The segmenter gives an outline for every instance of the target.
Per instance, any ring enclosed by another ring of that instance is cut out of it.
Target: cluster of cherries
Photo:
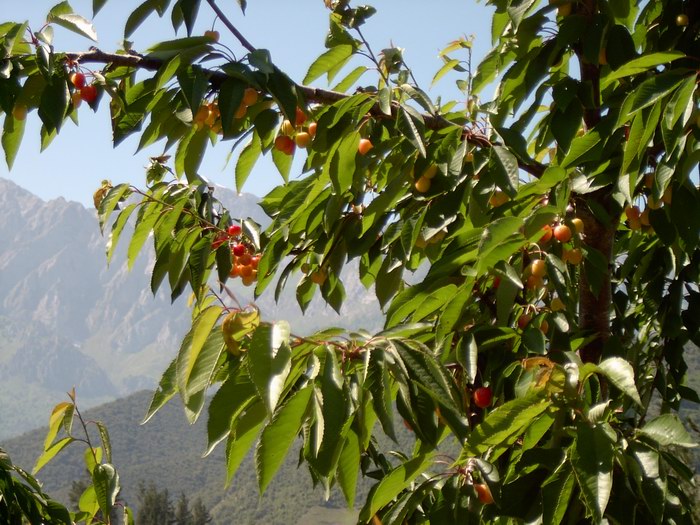
[[[230,275],[233,278],[240,277],[242,282],[246,286],[250,286],[257,281],[257,270],[260,259],[260,255],[255,253],[254,248],[248,243],[244,241],[241,226],[237,224],[233,224],[228,227],[226,231],[219,234],[212,244],[212,249],[217,249],[225,243],[229,244],[231,250],[232,264]]]
[[[310,122],[307,127],[303,127],[307,120],[307,116],[305,112],[297,107],[294,124],[289,120],[284,120],[280,128],[280,134],[276,137],[274,145],[276,149],[287,155],[292,155],[297,147],[304,149],[309,146],[316,134],[317,128],[317,122]]]
[[[221,133],[222,129],[221,115],[218,102],[215,100],[206,103],[199,107],[193,118],[193,126],[197,129],[201,129],[206,126],[216,133]],[[241,102],[239,106],[234,114],[234,118],[241,119],[245,117],[249,107],[255,104],[259,98],[258,92],[253,88],[245,88]]]
[[[72,103],[75,108],[79,107],[83,100],[84,101],[91,105],[97,98],[98,93],[95,84],[87,84],[85,74],[79,71],[74,71],[69,77],[71,82],[75,88],[75,92],[71,96]]]

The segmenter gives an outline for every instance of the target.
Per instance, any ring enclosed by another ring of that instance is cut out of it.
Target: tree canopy
[[[2,142],[8,166],[15,160],[27,118],[40,118],[43,147],[85,106],[109,105],[114,144],[138,134],[140,147],[163,143],[163,155],[152,158],[141,187],[106,180],[94,195],[109,260],[122,236],[128,236],[128,266],[149,242],[156,253],[150,288],[169,287],[173,299],[189,294],[193,323],[160,383],[145,420],[178,395],[191,423],[201,417],[207,394],[215,392],[207,414],[208,449],[225,446],[229,482],[248,451],[254,449],[259,487],[263,493],[288,453],[298,454],[314,481],[329,490],[339,487],[350,506],[360,505],[360,523],[521,523],[526,522],[692,523],[692,473],[673,449],[696,446],[677,414],[682,401],[700,402],[686,382],[686,345],[700,342],[700,217],[698,210],[700,3],[687,1],[577,0],[492,0],[492,51],[473,68],[470,38],[446,43],[434,83],[455,77],[464,100],[435,100],[416,83],[397,46],[376,52],[361,32],[376,10],[344,0],[325,0],[330,24],[325,46],[303,79],[292,80],[263,48],[255,48],[232,22],[234,8],[214,0],[147,0],[125,18],[125,39],[148,17],[157,16],[188,34],[145,49],[58,51],[51,28],[56,24],[94,39],[93,25],[63,1],[48,12],[47,25],[32,33],[26,23],[0,24],[0,107],[4,113]],[[387,317],[380,333],[332,328],[301,337],[286,323],[239,301],[240,285],[253,287],[255,295],[293,285],[302,310],[317,293],[337,311],[345,300],[344,267],[359,260],[359,280],[373,290]],[[236,187],[242,189],[260,157],[270,155],[282,179],[259,204],[272,221],[266,228],[225,208],[200,169],[202,157],[213,147],[230,147]],[[111,513],[119,486],[105,430],[100,426],[101,448],[89,441],[90,497],[81,498],[82,520]],[[71,433],[74,402],[56,407],[38,468],[78,437]],[[393,438],[402,419],[417,438],[411,454],[393,454],[376,435]],[[221,33],[192,34],[197,17],[217,17]],[[364,502],[354,500],[359,475],[378,480]],[[303,156],[301,173],[292,173],[294,156]],[[314,86],[324,76],[331,90]],[[95,14],[107,0],[93,0]]]

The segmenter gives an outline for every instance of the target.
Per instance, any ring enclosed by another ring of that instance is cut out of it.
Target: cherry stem
[[[252,53],[256,51],[256,49],[238,30],[215,3],[215,0],[206,0],[207,2],[222,22],[240,42],[242,46]]]

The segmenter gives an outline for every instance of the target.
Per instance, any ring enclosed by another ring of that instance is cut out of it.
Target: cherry
[[[245,245],[239,243],[232,246],[232,252],[236,257],[240,257],[242,256],[246,253],[246,249]]]
[[[572,235],[571,229],[566,225],[564,224],[560,224],[554,228],[553,236],[560,242],[565,243],[571,239]]]
[[[362,138],[359,142],[358,147],[358,151],[361,155],[365,155],[373,148],[373,144],[370,140],[366,138]]]
[[[582,234],[584,231],[584,225],[583,220],[577,217],[576,217],[571,220],[572,225],[574,229],[577,234]]]
[[[205,31],[204,36],[209,38],[213,40],[214,42],[218,42],[220,38],[220,34],[218,31],[214,30],[207,30],[209,31]]]
[[[431,186],[431,179],[421,176],[414,184],[416,191],[420,193],[424,193],[428,192]]]
[[[479,500],[483,504],[492,504],[494,501],[493,496],[487,484],[479,483],[475,483],[473,486]]]
[[[280,132],[284,135],[290,136],[294,134],[295,130],[295,126],[288,120],[284,120],[280,128]]]
[[[80,72],[75,72],[70,75],[70,80],[73,85],[79,90],[83,88],[86,84],[86,79],[84,74]]]
[[[298,126],[302,126],[307,119],[307,116],[303,110],[297,106],[295,116],[295,124]]]
[[[474,391],[473,396],[473,400],[476,406],[480,408],[485,408],[491,405],[493,394],[491,388],[487,387],[479,387]]]
[[[540,243],[545,243],[552,239],[553,233],[553,231],[550,225],[544,225],[542,229],[544,233],[540,239]]]
[[[215,238],[213,242],[212,243],[211,248],[214,250],[218,249],[220,246],[228,240],[226,235],[222,233],[219,233]]]
[[[94,85],[90,84],[91,85],[86,85],[80,89],[80,95],[82,99],[86,102],[90,104],[94,102],[97,98],[97,89]]]
[[[489,199],[489,203],[493,208],[498,207],[504,204],[510,200],[507,194],[502,191],[498,190],[493,193]]]
[[[317,130],[317,123],[315,122],[313,122],[308,125],[308,132],[311,137],[315,137]]]
[[[438,169],[437,165],[433,164],[432,164],[424,171],[421,177],[422,178],[428,179],[432,179],[437,175]]]
[[[519,317],[517,321],[518,327],[522,330],[524,330],[530,322],[532,318],[530,314],[524,313]]]
[[[253,88],[248,87],[244,91],[242,102],[245,106],[250,106],[256,103],[258,99],[258,92]]]
[[[296,145],[293,139],[286,135],[279,135],[275,140],[275,147],[280,151],[288,155],[293,155]]]
[[[233,224],[228,227],[227,232],[229,236],[236,236],[240,234],[242,230],[241,226],[237,224]]]
[[[303,149],[308,147],[312,139],[311,135],[307,132],[298,132],[295,137],[295,142],[298,147]]]
[[[531,275],[537,277],[544,277],[546,273],[546,262],[542,259],[537,259],[532,261],[529,267]]]

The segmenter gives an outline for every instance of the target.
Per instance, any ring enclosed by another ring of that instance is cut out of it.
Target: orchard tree
[[[163,155],[152,159],[142,187],[104,181],[94,197],[110,260],[127,224],[133,224],[126,251],[129,267],[152,235],[155,255],[151,289],[168,286],[174,299],[186,292],[191,297],[192,325],[160,383],[146,418],[178,395],[191,422],[201,417],[208,393],[214,393],[207,415],[208,451],[223,444],[229,481],[252,447],[260,490],[264,492],[288,453],[299,454],[315,484],[341,490],[350,506],[360,505],[360,523],[690,523],[695,498],[684,489],[694,475],[673,450],[695,445],[677,414],[681,401],[700,401],[686,383],[685,347],[700,342],[700,235],[698,70],[700,66],[700,3],[688,0],[493,0],[492,51],[472,70],[470,39],[454,40],[443,51],[435,82],[448,75],[457,79],[463,100],[435,101],[417,84],[398,47],[375,53],[361,31],[376,9],[344,0],[325,0],[331,21],[325,48],[303,79],[293,80],[234,26],[232,1],[146,0],[126,18],[125,39],[147,18],[157,15],[188,34],[141,50],[58,52],[50,29],[57,24],[94,39],[93,25],[61,2],[48,13],[47,25],[32,33],[26,23],[1,25],[0,106],[5,115],[2,143],[9,166],[15,158],[27,118],[39,117],[44,147],[76,113],[108,104],[115,144],[136,133],[141,147],[163,143]],[[296,284],[296,299],[303,310],[317,293],[337,311],[344,301],[343,267],[358,258],[360,282],[374,289],[387,318],[379,334],[330,328],[302,338],[288,324],[237,300],[237,282],[254,288],[255,296]],[[221,205],[199,164],[212,146],[231,148],[239,191],[261,156],[270,155],[282,180],[259,204],[272,221],[265,229]],[[94,489],[107,516],[118,486],[113,468],[94,464]],[[416,437],[410,453],[394,454],[376,436],[381,433],[395,440],[401,419]],[[192,34],[196,18],[217,16],[220,33]],[[359,475],[377,480],[364,501],[355,502]],[[303,159],[301,173],[290,174],[295,156]],[[333,89],[312,87],[324,75]],[[73,414],[52,417],[56,429]],[[94,0],[95,14],[107,2]],[[493,100],[484,92],[496,84]]]

